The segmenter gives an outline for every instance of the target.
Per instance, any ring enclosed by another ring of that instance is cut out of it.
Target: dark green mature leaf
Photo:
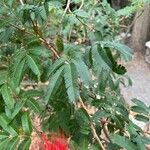
[[[105,62],[99,53],[97,47],[97,45],[94,45],[92,51],[93,56],[96,62],[96,63],[98,66],[100,70],[100,71],[105,70],[109,70],[110,69],[109,65]]]
[[[112,70],[116,73],[120,75],[124,75],[127,71],[125,67],[120,64],[119,65],[116,63],[114,63],[113,66]]]
[[[14,110],[12,114],[12,119],[17,115],[24,105],[26,101],[26,99],[22,99],[24,100],[18,100],[15,105]]]
[[[11,139],[9,138],[7,138],[3,140],[0,142],[0,148],[1,150],[5,150],[6,148],[6,146],[8,146],[10,142]]]
[[[123,148],[126,148],[128,150],[133,150],[137,149],[137,148],[134,143],[131,142],[127,137],[121,136],[117,134],[113,134],[115,135],[110,135],[110,140],[111,138],[112,143],[114,143],[118,145]]]
[[[4,84],[6,82],[7,72],[8,71],[0,71],[0,85]]]
[[[142,114],[148,115],[149,113],[146,109],[140,106],[133,106],[131,107],[131,111],[133,111],[139,113],[144,113]]]
[[[27,62],[30,68],[35,74],[36,75],[39,77],[40,75],[40,71],[36,63],[32,57],[28,55],[26,56],[27,58]]]
[[[39,97],[42,95],[43,95],[43,91],[39,90],[34,90],[36,89],[32,90],[22,91],[22,92],[21,96],[24,97],[28,98]]]
[[[146,103],[145,105],[144,102],[143,102],[138,99],[134,98],[133,100],[132,98],[132,102],[138,106],[143,107],[141,108],[147,109]]]
[[[10,141],[8,145],[6,147],[7,150],[15,150],[16,149],[20,139],[19,138],[18,136],[14,137],[10,140]]]
[[[32,98],[31,98],[27,100],[26,104],[31,110],[32,111],[36,113],[40,113],[41,111],[41,107],[38,102],[38,101]]]
[[[63,38],[61,35],[57,35],[55,44],[56,44],[57,49],[59,52],[63,52],[64,51],[64,47]]]
[[[146,150],[147,149],[145,144],[142,140],[142,137],[138,136],[133,140],[135,140],[137,144],[138,150]]]
[[[5,132],[0,132],[0,141],[9,137],[9,135]]]
[[[112,52],[109,48],[105,48],[105,50],[109,59],[110,59],[111,63],[111,65],[112,71],[120,75],[122,75],[126,73],[127,71],[125,67],[119,64],[119,66],[116,60],[114,58],[112,54]]]
[[[84,62],[85,61],[83,61],[80,59],[76,60],[73,60],[73,64],[74,63],[79,74],[81,78],[81,79],[85,85],[89,87],[91,84],[91,80],[92,82],[91,78],[90,73],[88,69],[88,68]]]
[[[101,111],[97,111],[93,116],[92,119],[96,122],[100,122],[100,121],[102,118],[106,118],[110,116],[110,114],[103,110],[99,110]]]
[[[135,128],[134,124],[130,122],[127,126],[127,129],[131,137],[132,141],[133,141],[137,144],[138,150],[146,150],[146,148],[145,144],[142,139],[144,138],[138,133],[136,128]]]
[[[1,113],[3,114],[0,114],[0,125],[3,129],[4,130],[6,131],[13,136],[19,135],[18,134],[18,132],[16,128],[13,124],[10,124],[11,120],[11,119],[7,117],[5,113]]]
[[[19,150],[28,150],[31,143],[31,139],[30,138],[26,138],[19,144],[18,149]]]
[[[0,116],[0,124],[4,129],[11,121],[11,119],[6,116],[5,113],[1,113]]]
[[[30,117],[28,112],[24,112],[21,118],[23,130],[24,130],[25,134],[30,135],[32,132],[32,126]]]
[[[78,100],[79,96],[79,91],[77,83],[77,74],[76,69],[74,65],[75,64],[72,64],[66,63],[64,67],[64,74],[65,84],[67,91],[68,96],[70,101],[72,102],[76,100]]]
[[[21,60],[20,62],[15,69],[15,71],[14,75],[12,79],[13,80],[12,83],[13,81],[13,86],[18,87],[20,82],[22,81],[20,80],[24,77],[22,76],[25,63],[25,59]]]
[[[144,122],[147,122],[145,123],[149,122],[149,118],[146,116],[139,114],[138,114],[134,116],[136,120]]]
[[[60,67],[64,64],[65,60],[65,59],[66,58],[62,57],[58,59],[52,64],[52,65],[48,72],[48,75],[51,75],[53,73]]]
[[[133,52],[132,49],[131,49],[127,46],[123,44],[112,42],[107,42],[103,41],[105,42],[101,41],[103,42],[97,42],[100,44],[105,47],[107,47],[115,49],[120,52],[122,56],[124,59],[124,60],[128,61],[131,60],[132,56],[133,56]]]
[[[74,13],[76,15],[79,17],[84,18],[89,18],[89,14],[85,11],[82,9],[77,9],[79,10],[75,10]]]
[[[3,98],[3,99],[5,103],[9,109],[13,109],[14,107],[14,100],[12,95],[12,91],[10,87],[6,84],[5,84],[1,87],[1,91]]]
[[[58,69],[54,75],[52,75],[52,76],[49,83],[47,90],[45,94],[45,100],[46,104],[47,104],[49,100],[51,97],[51,96],[54,92],[55,91],[57,90],[54,88],[59,87],[60,83],[61,85],[62,73],[64,68],[62,65],[62,67]]]

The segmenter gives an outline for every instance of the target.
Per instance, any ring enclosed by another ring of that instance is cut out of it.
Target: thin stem
[[[68,0],[67,3],[66,7],[63,14],[61,20],[61,24],[63,20],[66,13],[67,13],[67,9],[68,11],[70,6],[71,0]]]
[[[95,30],[95,29],[91,27],[87,24],[85,23],[80,19],[76,16],[76,17],[81,23],[82,24],[90,29],[90,30],[94,32]]]
[[[98,135],[97,135],[95,127],[92,121],[90,121],[90,127],[92,131],[92,133],[95,138],[99,144],[99,146],[100,146],[102,150],[106,150],[101,141]],[[88,114],[88,110],[82,100],[80,96],[79,100],[81,104],[81,105],[85,111],[86,111],[90,118],[89,112]]]
[[[38,32],[41,31],[37,25],[37,22],[36,25],[32,19],[31,20],[33,28],[34,31],[37,36],[38,39],[46,45],[48,49],[52,51],[54,55],[54,57],[59,58],[60,58],[59,54],[55,48],[46,41],[46,39],[45,39],[41,36],[43,35]]]
[[[80,0],[82,1],[80,6],[79,9],[81,9],[82,8],[84,4],[84,0]]]
[[[24,4],[23,0],[19,0],[22,6],[23,4],[24,6]]]

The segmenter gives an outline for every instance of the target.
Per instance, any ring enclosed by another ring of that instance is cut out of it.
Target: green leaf
[[[36,100],[32,98],[31,98],[27,100],[26,104],[32,111],[36,113],[40,113],[41,111],[41,107],[37,101],[38,100]]]
[[[9,137],[9,135],[5,132],[0,132],[0,141]]]
[[[52,65],[48,72],[48,75],[51,75],[53,73],[60,67],[64,64],[65,60],[62,56],[61,58],[57,59]]]
[[[77,11],[76,9],[73,13],[79,17],[84,18],[89,18],[90,17],[88,13],[82,9],[78,9]]]
[[[2,86],[1,91],[3,98],[5,103],[9,109],[13,109],[14,107],[14,100],[12,95],[12,91],[10,87],[7,87],[9,86],[5,84],[5,85]]]
[[[12,7],[12,6],[14,2],[14,0],[8,0],[7,2],[10,7]]]
[[[28,98],[39,97],[42,95],[43,95],[43,91],[37,90],[33,89],[35,90],[31,90],[23,91],[22,92],[21,96],[24,97]]]
[[[149,118],[143,115],[139,114],[138,114],[134,116],[136,120],[141,121],[146,123],[149,122]]]
[[[108,84],[109,76],[109,72],[106,70],[102,70],[100,73],[99,77],[98,86],[100,91],[103,92],[104,92]]]
[[[100,71],[101,72],[103,70],[110,70],[110,69],[109,65],[105,62],[99,53],[97,47],[97,45],[94,45],[92,51],[93,56],[95,59],[96,64],[97,64]]]
[[[18,150],[29,150],[29,147],[31,143],[31,139],[29,138],[24,139],[20,144],[19,143]]]
[[[63,52],[64,50],[64,46],[63,39],[61,35],[57,35],[55,44],[56,44],[57,49],[59,52]]]
[[[7,117],[5,113],[1,113],[0,116],[0,126],[5,129],[7,125],[11,122],[11,119]]]
[[[13,65],[11,69],[13,70],[11,70],[12,72],[12,76],[14,77],[16,73],[16,71],[17,71],[19,67],[18,67],[23,59],[24,59],[25,55],[24,51],[18,50],[17,51],[14,56],[12,60],[12,63]]]
[[[62,73],[64,68],[62,65],[62,67],[58,69],[54,75],[53,74],[49,82],[49,84],[47,90],[45,94],[45,100],[46,104],[47,104],[51,96],[54,92],[55,90],[56,92],[55,87],[57,86],[58,88],[61,83],[60,79],[61,81],[62,77],[61,79],[62,76]]]
[[[99,122],[102,118],[106,118],[110,116],[110,114],[103,110],[99,110],[101,111],[98,111],[94,114],[92,118],[95,122]]]
[[[92,82],[91,78],[90,73],[87,66],[86,65],[81,59],[77,59],[79,60],[73,60],[73,62],[75,65],[78,72],[80,76],[82,81],[83,81],[85,85],[89,87],[91,84],[91,80]]]
[[[125,67],[120,64],[118,64],[114,57],[113,58],[112,52],[109,48],[105,48],[105,51],[107,55],[107,58],[106,56],[102,58],[106,61],[107,62],[111,61],[111,63],[106,63],[111,65],[109,65],[112,69],[112,71],[120,75],[122,75],[126,73],[127,71]],[[109,61],[107,61],[105,60],[109,59]],[[100,54],[102,51],[101,49]]]
[[[12,119],[17,115],[24,105],[26,101],[26,99],[22,100],[18,100],[15,105],[14,110],[12,114]]]
[[[22,59],[15,69],[15,71],[14,75],[12,79],[13,85],[16,87],[18,87],[20,82],[23,77],[24,76],[22,76],[25,63],[25,59]]]
[[[6,82],[7,72],[8,71],[0,71],[0,85],[4,84]]]
[[[9,145],[8,144],[6,149],[9,150],[15,150],[18,144],[20,139],[19,138],[17,135],[16,137],[14,137],[10,140]]]
[[[113,65],[113,69],[112,67],[113,72],[114,72],[120,75],[124,75],[127,71],[125,67],[120,64],[119,65],[115,62]]]
[[[68,96],[70,101],[72,102],[76,100],[78,100],[79,96],[79,91],[77,83],[77,76],[76,69],[74,65],[75,64],[71,64],[67,63],[69,64],[65,64],[64,71],[65,86],[66,86]]]
[[[137,144],[138,150],[146,150],[147,149],[144,142],[142,140],[142,135],[140,138],[139,134],[134,140],[135,140]]]
[[[11,139],[9,138],[8,138],[4,139],[4,140],[0,142],[0,149],[3,150],[7,150],[5,149],[8,144],[9,146],[9,143]]]
[[[27,55],[26,58],[27,56],[27,62],[30,68],[33,72],[33,73],[39,77],[40,77],[40,71],[37,65],[34,60],[31,56]]]
[[[102,47],[107,47],[112,48],[120,52],[122,56],[124,59],[124,60],[128,61],[132,59],[133,53],[132,49],[131,49],[127,46],[126,45],[114,42],[109,42],[105,41],[107,42],[103,41],[105,42],[101,41],[103,42],[96,42],[102,45]]]
[[[47,14],[44,6],[40,6],[42,7],[39,7],[40,11],[40,14],[43,20],[46,20],[47,18]]]
[[[132,102],[137,105],[143,108],[147,108],[146,104],[143,103],[145,102],[143,102],[138,99],[134,98],[133,100],[132,98]]]
[[[132,106],[131,108],[131,112],[132,111],[139,113],[142,113],[146,115],[150,114],[149,113],[147,110],[142,107],[138,106]]]
[[[149,143],[150,145],[150,138],[145,136],[143,138],[142,136],[142,141],[143,143],[148,145]]]
[[[5,113],[1,113],[3,114],[0,114],[0,125],[3,129],[4,130],[11,134],[13,136],[19,135],[18,134],[18,132],[15,126],[11,123],[11,119],[7,117]]]
[[[136,150],[137,148],[134,143],[131,142],[127,137],[118,135],[119,134],[114,134],[113,136],[111,133],[110,138],[113,144],[114,143],[118,145],[123,148],[127,149],[128,150]]]
[[[29,114],[28,112],[24,112],[21,118],[23,130],[24,130],[25,134],[30,135],[32,132],[32,126]]]
[[[133,141],[137,144],[138,150],[146,150],[145,143],[143,141],[143,136],[142,136],[139,134],[138,134],[137,130],[132,122],[129,122],[128,126],[127,124],[127,129],[131,137],[132,141]]]

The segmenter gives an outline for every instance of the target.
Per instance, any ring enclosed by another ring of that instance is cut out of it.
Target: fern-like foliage
[[[149,120],[148,115],[150,112],[148,106],[136,99],[132,99],[135,105],[130,108],[126,103],[120,91],[120,84],[126,85],[126,76],[127,70],[118,60],[128,61],[131,60],[133,53],[131,49],[125,45],[118,42],[115,38],[119,33],[120,29],[120,23],[124,17],[123,16],[136,9],[135,6],[139,6],[143,3],[139,0],[133,1],[130,6],[116,12],[106,0],[101,1],[97,0],[92,1],[88,0],[84,1],[72,0],[68,6],[65,0],[16,0],[1,0],[0,3],[0,150],[25,150],[32,149],[31,145],[33,132],[37,132],[37,135],[41,136],[41,130],[51,135],[56,132],[63,132],[69,142],[69,149],[87,150],[112,149],[110,150],[130,149],[144,150],[150,141],[149,139],[145,137],[141,129],[131,121],[129,115],[131,110],[135,112],[135,119],[147,123]],[[37,150],[43,148],[42,141],[39,142]],[[40,125],[33,123],[36,119],[40,121]],[[37,130],[41,127],[40,131]]]
[[[78,100],[79,96],[79,91],[78,82],[77,84],[78,79],[77,72],[74,64],[72,63],[68,64],[70,63],[66,63],[64,67],[64,76],[65,84],[67,91],[68,96],[70,101],[72,102]]]

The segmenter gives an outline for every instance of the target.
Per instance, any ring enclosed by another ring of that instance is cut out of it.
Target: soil
[[[137,98],[142,101],[146,104],[150,106],[150,65],[149,65],[145,62],[144,57],[141,53],[137,52],[135,52],[133,59],[131,62],[129,62],[125,65],[127,69],[127,73],[131,79],[133,84],[133,85],[127,88],[122,88],[122,92],[125,98],[129,104],[132,104],[131,99],[133,98]]]

